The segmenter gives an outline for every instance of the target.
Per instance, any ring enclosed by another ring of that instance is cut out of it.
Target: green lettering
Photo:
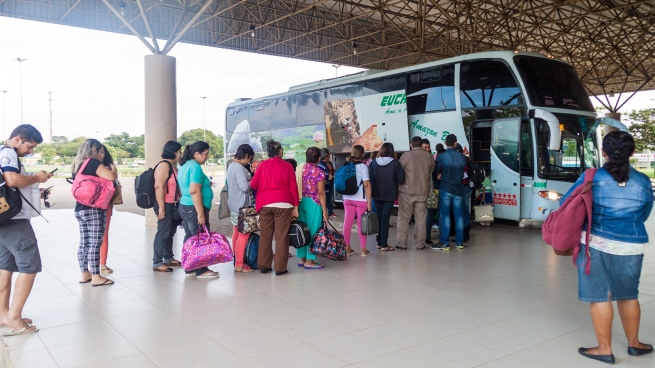
[[[389,96],[384,96],[381,103],[381,106],[386,106],[388,101]]]
[[[406,104],[406,94],[402,94],[402,97],[400,103],[402,104]]]

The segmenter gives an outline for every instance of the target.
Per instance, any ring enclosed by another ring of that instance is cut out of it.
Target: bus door
[[[491,170],[492,192],[495,217],[499,218],[520,221],[520,204],[521,200],[520,169],[519,157],[520,153],[520,138],[521,118],[518,117],[493,120],[491,134]]]

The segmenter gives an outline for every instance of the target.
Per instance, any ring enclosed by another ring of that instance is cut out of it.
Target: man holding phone
[[[20,190],[23,195],[22,211],[0,227],[0,319],[0,334],[6,336],[27,334],[39,331],[29,318],[22,318],[22,310],[30,293],[37,273],[41,271],[41,261],[36,237],[30,222],[32,215],[32,207],[25,202],[25,197],[30,197],[30,186],[47,181],[53,175],[43,171],[28,175],[20,162],[19,158],[31,154],[36,146],[42,142],[42,137],[39,131],[31,125],[23,124],[14,129],[10,137],[0,149],[0,168],[7,186]],[[12,278],[14,272],[19,272],[15,285],[12,302],[9,304],[11,294]]]

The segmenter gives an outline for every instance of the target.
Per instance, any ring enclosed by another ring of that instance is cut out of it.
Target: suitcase
[[[310,244],[312,239],[309,229],[306,223],[296,220],[292,222],[289,231],[289,245],[295,248],[301,248]]]
[[[379,233],[379,224],[377,214],[374,212],[365,212],[362,216],[361,223],[362,225],[360,230],[362,235],[371,235]]]

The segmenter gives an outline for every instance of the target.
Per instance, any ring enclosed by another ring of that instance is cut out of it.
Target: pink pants
[[[347,246],[351,246],[351,229],[354,221],[355,213],[357,216],[357,231],[359,238],[360,246],[362,250],[366,249],[367,235],[361,234],[361,226],[362,216],[367,210],[367,202],[365,201],[344,200],[344,208],[345,212],[344,221],[344,229],[343,233],[345,242]]]
[[[232,245],[236,260],[235,264],[235,268],[241,268],[244,266],[243,264],[245,249],[247,245],[249,237],[249,234],[244,234],[239,232],[237,226],[234,226],[233,230],[232,241]]]
[[[109,206],[106,212],[106,221],[104,233],[103,242],[100,249],[100,264],[106,266],[107,257],[108,253],[108,235],[110,223],[111,218],[113,210],[113,205],[109,205]]]

